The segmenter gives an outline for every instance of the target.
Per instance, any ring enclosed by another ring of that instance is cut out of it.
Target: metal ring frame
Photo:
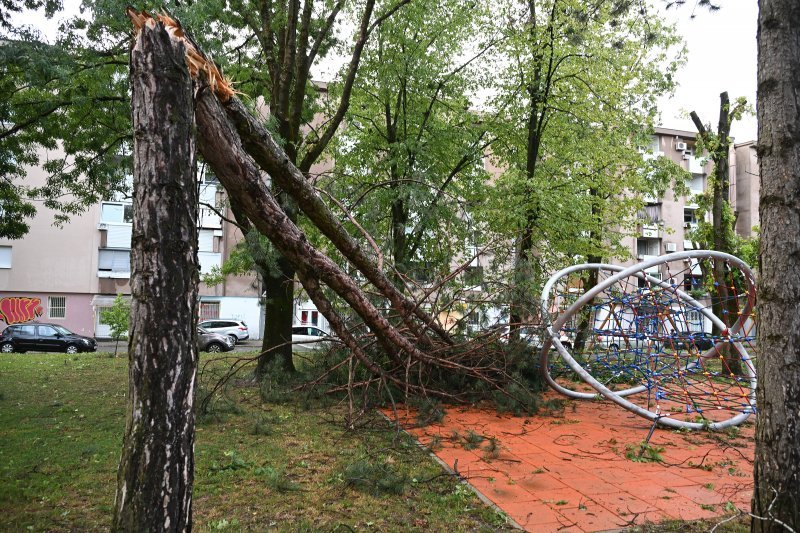
[[[720,252],[704,250],[693,250],[657,257],[629,267],[606,264],[585,264],[568,267],[553,274],[543,288],[541,300],[541,308],[547,331],[540,357],[542,371],[545,379],[552,388],[572,398],[585,399],[596,399],[598,394],[575,391],[567,388],[556,382],[550,372],[549,352],[552,345],[556,352],[571,369],[602,396],[638,415],[664,426],[678,428],[718,430],[743,423],[754,410],[757,378],[748,352],[738,339],[755,304],[755,278],[748,265],[734,256]],[[714,422],[690,422],[669,417],[642,407],[626,399],[628,396],[647,391],[648,384],[637,385],[621,391],[612,391],[601,383],[584,368],[561,343],[559,331],[583,306],[591,303],[596,296],[620,281],[630,277],[642,279],[652,286],[656,286],[675,294],[679,300],[687,304],[707,318],[723,332],[723,339],[699,356],[697,360],[673,371],[676,375],[700,367],[701,361],[718,354],[718,347],[727,342],[739,354],[746,372],[745,377],[750,390],[746,400],[750,407],[725,420]],[[667,282],[647,275],[644,270],[667,263],[685,259],[719,259],[737,267],[744,274],[747,298],[737,320],[733,326],[727,327],[722,320],[688,294]],[[579,297],[574,303],[552,320],[550,315],[552,292],[557,282],[573,273],[590,269],[601,271],[616,272]]]

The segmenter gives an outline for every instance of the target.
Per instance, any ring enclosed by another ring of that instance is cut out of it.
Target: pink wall
[[[94,311],[91,304],[93,295],[89,294],[18,292],[5,291],[0,293],[0,311],[5,309],[9,316],[4,313],[0,312],[0,331],[9,325],[7,322],[22,322],[34,320],[38,322],[59,324],[76,333],[88,336],[94,336]],[[34,311],[26,315],[35,315],[29,317],[22,313],[18,303],[16,307],[10,307],[8,303],[4,304],[3,300],[9,298],[40,298],[41,315],[36,317],[36,310],[31,309],[35,306],[26,306],[25,309]],[[64,318],[49,318],[48,297],[59,297],[64,296],[66,300],[66,310]],[[17,312],[15,317],[12,313],[12,309]]]

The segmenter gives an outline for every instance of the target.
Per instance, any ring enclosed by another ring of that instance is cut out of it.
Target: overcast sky
[[[673,97],[661,99],[661,125],[665,127],[697,131],[688,116],[689,111],[696,110],[705,124],[709,123],[716,129],[719,106],[719,94],[727,90],[732,100],[743,95],[755,108],[756,84],[756,59],[757,0],[721,0],[722,9],[712,13],[700,8],[693,9],[693,2],[689,0],[683,7],[665,12],[667,20],[677,23],[679,32],[686,42],[688,50],[688,61],[678,74],[679,86]],[[733,124],[732,133],[737,143],[755,139],[757,131],[755,115]],[[58,22],[45,20],[40,15],[29,13],[24,16],[25,22],[38,27],[52,40]],[[76,13],[79,0],[64,0],[69,12]],[[65,15],[59,14],[57,19]]]
[[[679,32],[686,42],[689,54],[688,61],[678,75],[679,86],[673,97],[661,99],[662,126],[697,131],[687,114],[691,111],[696,111],[704,123],[710,123],[715,131],[719,115],[719,94],[727,90],[732,101],[743,95],[755,109],[757,48],[756,39],[758,9],[756,0],[721,0],[722,9],[713,13],[697,8],[694,19],[690,18],[692,12],[691,1],[678,10],[670,10],[666,15],[668,19],[677,23]],[[732,134],[737,142],[755,140],[757,132],[756,117],[752,115],[734,123],[732,127]]]

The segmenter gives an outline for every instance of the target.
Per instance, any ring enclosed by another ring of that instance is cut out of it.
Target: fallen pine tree
[[[257,117],[248,111],[214,63],[206,57],[177,21],[165,15],[154,15],[129,9],[128,14],[136,27],[164,24],[173,39],[181,41],[186,48],[187,65],[196,84],[195,103],[198,148],[203,158],[223,185],[238,221],[245,227],[251,225],[270,240],[276,250],[294,266],[299,282],[352,356],[382,383],[408,394],[440,397],[455,401],[474,400],[473,391],[448,389],[442,386],[441,376],[455,376],[485,384],[480,389],[503,391],[513,380],[513,366],[501,344],[496,342],[501,332],[495,331],[471,340],[455,340],[430,313],[423,310],[421,303],[400,292],[381,269],[373,256],[355,240],[304,175],[294,166]],[[365,289],[334,261],[312,245],[302,230],[288,217],[265,183],[265,174],[296,202],[297,206],[342,255],[371,285],[371,289],[388,303],[388,309],[379,308]],[[329,289],[360,317],[369,335],[355,336],[348,321],[339,312],[323,287]],[[366,349],[376,341],[380,350]]]

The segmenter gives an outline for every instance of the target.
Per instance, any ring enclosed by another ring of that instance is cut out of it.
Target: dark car
[[[690,332],[680,332],[674,336],[678,338],[675,341],[675,349],[680,350],[705,351],[711,349],[715,343],[715,339],[710,333],[700,332]]]
[[[197,327],[197,343],[199,351],[216,353],[230,351],[234,349],[235,341],[229,336],[208,331],[203,328]]]
[[[39,323],[27,323],[8,326],[0,335],[0,352],[5,353],[33,351],[40,352],[64,352],[72,354],[80,352],[94,352],[98,349],[96,339],[76,334],[60,325]]]

